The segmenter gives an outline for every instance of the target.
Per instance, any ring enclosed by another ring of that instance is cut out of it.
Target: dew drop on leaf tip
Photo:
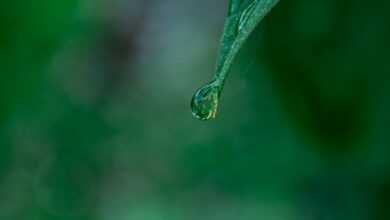
[[[198,119],[203,120],[207,120],[214,119],[216,116],[218,108],[220,89],[218,85],[214,82],[211,83],[206,85],[197,90],[194,95],[191,102],[191,108],[193,116]]]

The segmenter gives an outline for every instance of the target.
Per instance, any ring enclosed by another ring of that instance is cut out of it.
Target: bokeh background
[[[282,0],[250,38],[235,63],[223,95],[217,120],[208,122],[197,121],[191,117],[189,102],[194,91],[211,79],[227,6],[227,0],[0,0],[0,220],[15,220],[251,220],[255,219],[274,220],[381,220],[390,219],[390,62],[389,1],[331,0]]]

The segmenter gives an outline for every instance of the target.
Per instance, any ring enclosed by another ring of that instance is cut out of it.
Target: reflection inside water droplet
[[[219,86],[214,82],[211,83],[198,89],[192,99],[191,106],[193,116],[201,120],[207,120],[215,118],[217,113],[218,105],[220,90]]]

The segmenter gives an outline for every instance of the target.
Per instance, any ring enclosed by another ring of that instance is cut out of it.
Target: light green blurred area
[[[227,4],[224,0],[118,0],[112,1],[70,0],[64,1],[34,0],[0,1],[0,219],[23,220],[159,220],[166,219],[245,220],[249,219],[288,220],[388,219],[390,215],[390,141],[389,137],[390,87],[389,41],[390,31],[387,24],[390,3],[378,0],[367,2],[353,0],[337,1],[282,0],[251,37],[237,59],[224,91],[217,120],[208,122],[197,121],[191,117],[189,102],[194,91],[211,78]]]

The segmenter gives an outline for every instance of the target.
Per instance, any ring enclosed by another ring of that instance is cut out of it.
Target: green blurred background
[[[390,64],[389,60],[390,46],[390,2],[382,0],[365,1],[359,0],[282,0],[251,37],[239,55],[225,89],[218,118],[210,122],[197,121],[191,117],[189,102],[194,91],[211,78],[227,5],[225,0],[0,0],[0,220],[251,220],[255,219],[274,220],[390,220]]]

